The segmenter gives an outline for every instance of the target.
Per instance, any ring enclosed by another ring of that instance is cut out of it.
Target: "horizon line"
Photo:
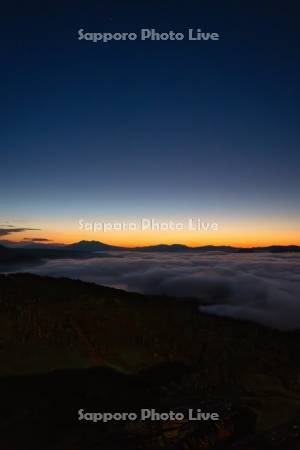
[[[275,243],[264,245],[247,245],[219,244],[205,244],[193,245],[183,244],[176,242],[167,244],[162,242],[156,244],[136,245],[124,245],[112,244],[101,241],[95,240],[84,240],[75,241],[71,243],[53,242],[40,242],[27,240],[17,241],[4,239],[0,239],[0,244],[5,246],[5,244],[25,245],[32,244],[44,246],[68,246],[73,245],[84,242],[87,243],[92,243],[92,242],[114,247],[129,249],[143,248],[164,246],[169,247],[175,246],[191,248],[216,247],[228,247],[244,249],[260,248],[271,247],[275,246],[278,247],[300,247],[300,244],[290,243],[289,244]]]

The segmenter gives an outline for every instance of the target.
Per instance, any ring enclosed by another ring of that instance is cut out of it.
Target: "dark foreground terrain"
[[[195,300],[177,300],[161,297],[148,297],[67,279],[54,279],[26,274],[0,275],[0,393],[1,397],[0,450],[125,450],[194,449],[279,450],[300,449],[300,347],[299,332],[283,333],[249,323],[200,314]],[[143,408],[154,408],[158,411],[182,411],[185,415],[189,408],[200,408],[204,411],[219,412],[219,422],[183,421],[178,422],[166,421],[103,422],[78,421],[78,409],[94,412],[113,411],[139,411]]]

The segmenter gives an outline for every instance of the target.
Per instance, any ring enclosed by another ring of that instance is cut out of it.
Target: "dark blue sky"
[[[2,7],[1,96],[1,125],[0,144],[1,152],[0,187],[1,217],[6,220],[21,219],[40,222],[63,218],[69,221],[83,216],[116,215],[136,216],[141,214],[171,215],[202,214],[226,220],[237,216],[241,221],[249,216],[262,220],[299,223],[299,195],[300,189],[299,166],[299,9],[296,2],[184,1],[148,2],[147,6],[138,2],[110,1],[30,2],[10,2],[10,7]],[[222,38],[217,42],[190,42],[187,38],[180,42],[112,42],[107,44],[78,41],[77,29],[83,28],[87,31],[138,32],[142,28],[183,32],[198,27],[205,31],[218,32]]]

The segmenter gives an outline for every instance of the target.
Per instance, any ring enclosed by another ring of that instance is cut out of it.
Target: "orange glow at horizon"
[[[93,240],[102,242],[106,244],[128,247],[145,246],[163,244],[180,244],[192,247],[207,245],[227,245],[243,247],[267,246],[272,245],[300,245],[300,233],[295,230],[290,230],[285,232],[278,230],[271,230],[267,228],[261,227],[251,230],[239,230],[235,229],[229,230],[198,232],[187,231],[181,232],[176,231],[160,232],[151,231],[145,232],[140,231],[130,232],[93,232],[73,230],[67,231],[65,229],[59,231],[49,228],[34,232],[30,231],[12,233],[7,236],[3,236],[2,239],[20,243],[33,238],[48,239],[49,241],[40,243],[46,243],[69,244],[83,240],[89,241]]]

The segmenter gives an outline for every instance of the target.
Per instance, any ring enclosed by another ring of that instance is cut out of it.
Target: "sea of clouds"
[[[146,294],[158,294],[181,297],[194,297],[204,301],[206,306],[199,306],[200,310],[209,313],[237,318],[245,319],[284,330],[300,328],[300,255],[295,253],[273,254],[231,254],[219,252],[210,252],[198,254],[182,253],[151,253],[116,252],[105,255],[85,260],[51,260],[31,271],[42,275],[59,276],[64,276]]]

